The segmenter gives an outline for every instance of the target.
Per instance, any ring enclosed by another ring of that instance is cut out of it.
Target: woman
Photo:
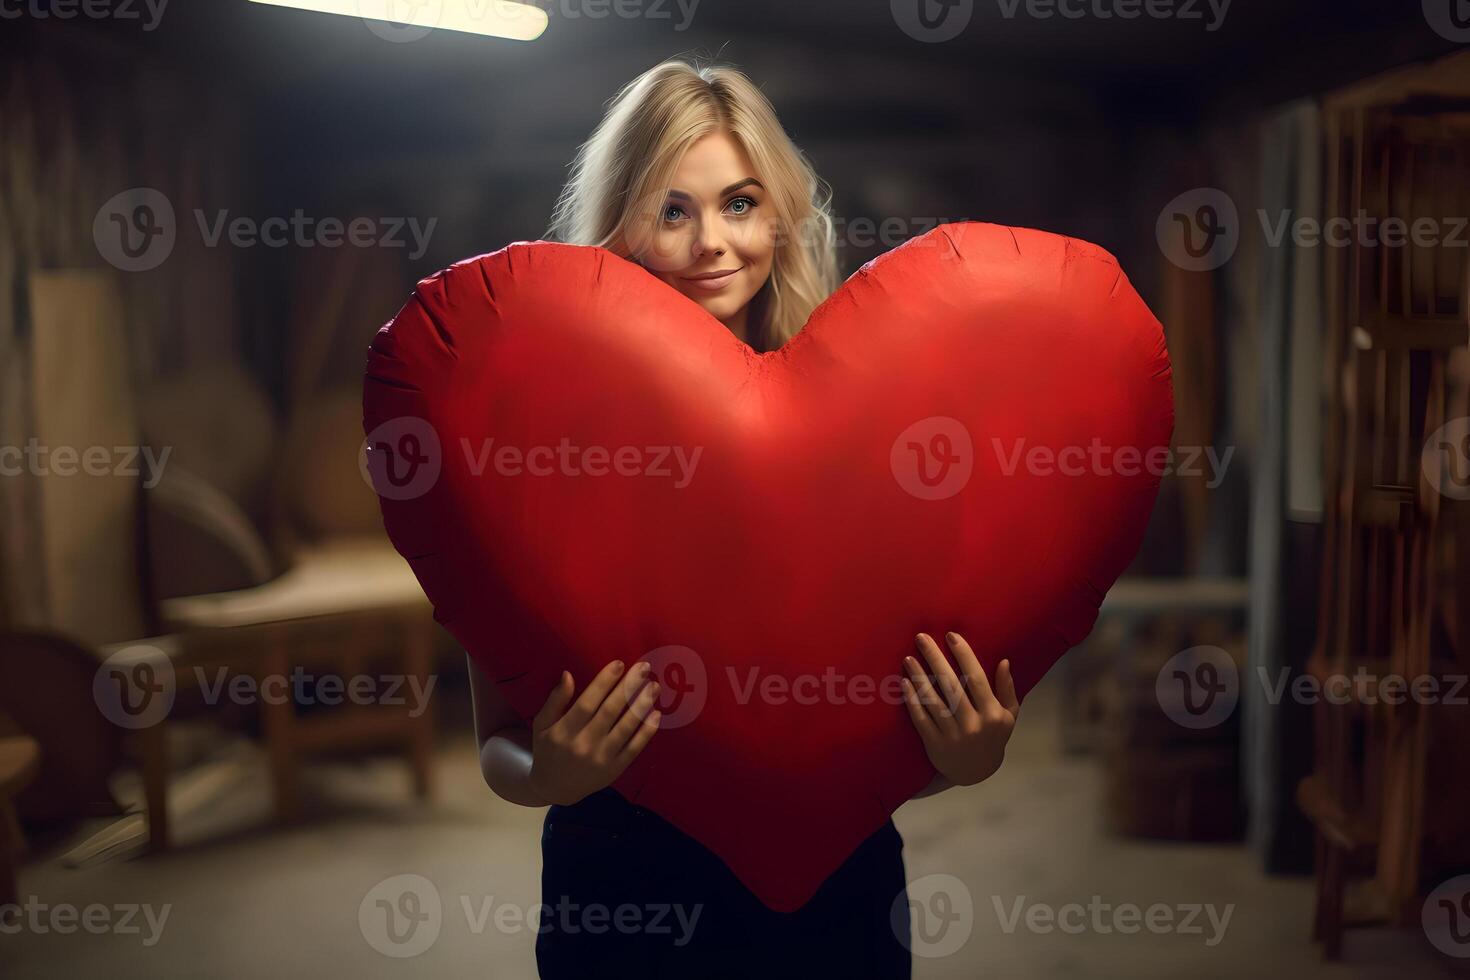
[[[484,779],[499,796],[520,805],[550,807],[543,830],[543,906],[536,948],[542,977],[781,977],[821,972],[850,978],[910,976],[909,937],[901,840],[891,820],[858,848],[803,909],[784,915],[764,907],[712,853],[652,812],[626,802],[610,785],[656,734],[660,688],[646,664],[609,663],[578,696],[566,672],[528,728],[510,709],[491,682],[470,662],[476,722]],[[764,352],[790,340],[838,283],[832,222],[820,183],[758,89],[738,70],[673,61],[660,64],[622,89],[577,159],[552,221],[551,237],[570,243],[601,246],[630,259],[704,308],[739,339]],[[938,774],[921,795],[981,781],[998,769],[1019,709],[1007,661],[1000,663],[994,692],[967,642],[953,633],[945,637],[958,672],[928,635],[917,636],[917,657],[903,658],[905,704]]]

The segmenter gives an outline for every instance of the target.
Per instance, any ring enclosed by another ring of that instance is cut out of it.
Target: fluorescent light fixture
[[[391,40],[411,40],[437,28],[526,41],[537,39],[549,25],[546,11],[532,5],[511,0],[252,0],[257,3],[362,18],[374,32]]]

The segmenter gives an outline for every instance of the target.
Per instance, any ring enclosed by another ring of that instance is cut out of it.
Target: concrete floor
[[[445,741],[434,804],[411,804],[404,768],[393,761],[313,766],[309,821],[279,832],[270,827],[263,769],[178,829],[179,848],[170,854],[67,869],[54,854],[43,855],[21,871],[21,893],[47,909],[0,936],[0,976],[16,980],[59,977],[258,977],[311,980],[333,977],[534,977],[533,935],[523,918],[538,901],[540,812],[504,804],[482,785],[467,727]],[[948,912],[945,929],[933,928],[916,945],[915,978],[1235,978],[1260,972],[1302,980],[1458,976],[1417,931],[1368,930],[1349,933],[1344,964],[1325,966],[1308,940],[1313,886],[1305,879],[1267,879],[1242,847],[1172,845],[1114,840],[1100,829],[1100,772],[1095,762],[1063,756],[1056,741],[1054,684],[1033,691],[1002,772],[979,786],[909,803],[898,814],[914,903],[930,913]],[[402,893],[400,875],[413,875],[426,914],[436,892],[443,910],[405,947],[385,943],[372,912],[383,892]],[[1155,909],[1157,932],[1116,916],[1124,903]],[[427,948],[411,958],[386,957],[373,943],[392,949]],[[1064,919],[1067,929],[1044,926],[1049,911]],[[67,910],[82,910],[67,933]],[[1166,911],[1178,927],[1162,926]]]

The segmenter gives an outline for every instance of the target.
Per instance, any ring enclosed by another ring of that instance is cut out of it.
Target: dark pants
[[[542,980],[613,978],[735,978],[763,980],[817,976],[905,980],[910,977],[909,929],[901,839],[891,820],[866,840],[822,886],[810,902],[794,913],[776,913],[759,902],[715,855],[651,811],[632,805],[608,788],[570,807],[551,806],[543,830],[542,904],[536,953]],[[897,901],[903,914],[890,914]]]

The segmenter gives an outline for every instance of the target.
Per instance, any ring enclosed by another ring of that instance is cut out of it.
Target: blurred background
[[[542,236],[571,158],[618,87],[669,55],[701,55],[744,67],[832,189],[843,273],[941,222],[966,218],[1046,229],[1096,242],[1114,253],[1166,328],[1175,373],[1177,450],[1140,558],[1106,600],[1096,630],[1031,694],[1006,766],[991,781],[907,804],[898,812],[916,917],[915,976],[1228,977],[1249,970],[1336,977],[1470,976],[1470,792],[1463,774],[1470,653],[1457,608],[1470,597],[1470,419],[1466,272],[1470,235],[1470,13],[1462,1],[1092,0],[546,0],[547,30],[529,42],[428,27],[468,0],[340,2],[344,16],[239,0],[0,0],[0,881],[0,975],[533,976],[541,813],[499,801],[478,773],[463,658],[382,533],[376,499],[359,470],[363,352],[419,279],[460,258]],[[379,905],[424,909],[433,932],[396,933]]]

